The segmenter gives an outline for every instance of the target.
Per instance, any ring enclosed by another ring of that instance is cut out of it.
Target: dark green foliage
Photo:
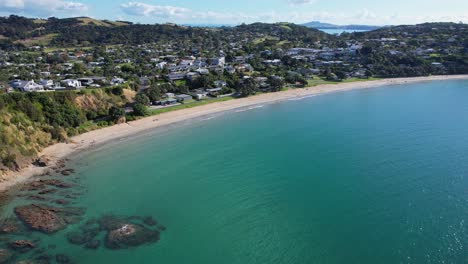
[[[241,97],[247,97],[247,96],[255,94],[258,90],[258,87],[256,83],[252,78],[247,78],[249,79],[246,79],[241,82],[237,91]]]
[[[112,107],[111,107],[109,111],[109,115],[111,119],[111,120],[116,121],[125,116],[125,109],[121,108],[119,108],[114,106]]]
[[[147,116],[149,113],[147,106],[143,104],[137,103],[133,106],[133,114],[136,116]]]
[[[143,94],[137,94],[137,96],[135,98],[136,103],[139,104],[145,105],[149,105],[150,101],[150,100],[147,95]]]
[[[161,90],[159,86],[157,85],[155,85],[145,90],[145,94],[149,99],[149,100],[153,102],[156,101],[160,100],[161,96]]]
[[[285,83],[282,78],[280,78],[276,76],[270,76],[268,79],[268,84],[269,84],[272,91],[278,91],[283,87]]]

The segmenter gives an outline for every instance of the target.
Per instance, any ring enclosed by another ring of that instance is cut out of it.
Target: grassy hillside
[[[121,116],[112,115],[112,109],[121,109],[129,100],[129,95],[134,93],[119,88],[88,90],[80,92],[32,93],[16,93],[0,95],[0,175],[7,170],[17,170],[31,163],[38,153],[44,148],[54,143],[67,141],[69,137],[121,121]]]

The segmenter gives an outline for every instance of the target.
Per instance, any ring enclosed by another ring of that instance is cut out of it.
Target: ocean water
[[[38,239],[48,254],[66,254],[76,263],[181,263],[204,264],[279,263],[468,263],[468,81],[444,81],[411,84],[335,93],[267,105],[248,110],[225,113],[151,132],[91,151],[81,153],[68,165],[77,171],[71,178],[78,183],[83,194],[72,205],[86,208],[85,220],[108,214],[128,216],[151,216],[166,227],[159,242],[121,250],[112,250],[102,247],[92,250],[68,243],[65,235],[79,225],[73,225],[51,236],[35,233],[28,235]],[[3,207],[3,216],[11,215],[13,206],[32,202],[20,197]]]
[[[347,33],[362,32],[366,32],[369,30],[357,30],[339,29],[318,29],[326,33],[334,35],[339,35],[346,32]]]

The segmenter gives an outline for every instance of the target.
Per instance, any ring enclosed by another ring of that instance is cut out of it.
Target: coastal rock
[[[37,159],[33,162],[33,165],[40,167],[46,167],[50,165],[51,159],[49,156],[43,155],[45,156],[42,156]]]
[[[0,249],[0,264],[4,263],[8,263],[11,258],[13,257],[13,253],[10,251],[6,249]]]
[[[31,229],[42,232],[50,234],[63,229],[69,224],[78,222],[81,218],[84,213],[84,210],[80,208],[59,208],[51,207],[46,205],[42,205],[30,204],[32,205],[20,206],[15,208],[15,213],[22,222]]]
[[[74,173],[76,171],[73,169],[64,169],[66,170],[62,170],[61,173],[63,176],[68,176]]]
[[[56,179],[42,179],[40,180],[31,182],[22,188],[23,191],[43,191],[50,186],[53,186],[59,188],[68,188],[72,187],[72,185]]]
[[[160,235],[158,231],[151,230],[140,225],[136,224],[127,223],[120,226],[116,229],[109,231],[107,234],[105,242],[105,246],[110,249],[123,249],[137,246],[148,243],[154,243],[159,241]]]

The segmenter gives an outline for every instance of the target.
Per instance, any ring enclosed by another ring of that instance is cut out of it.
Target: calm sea
[[[77,263],[166,263],[216,264],[277,263],[468,263],[468,81],[445,81],[412,84],[336,93],[273,104],[244,111],[235,111],[175,126],[110,145],[96,151],[81,153],[71,165],[78,172],[73,176],[86,192],[71,205],[86,207],[86,219],[98,218],[105,214],[128,216],[151,216],[166,227],[158,243],[120,250],[110,250],[103,247],[93,250],[69,244],[65,236],[70,230],[78,230],[76,224],[54,235],[31,234],[50,255],[61,253],[66,254]],[[3,215],[11,215],[13,206],[29,202],[19,198],[5,207]]]

